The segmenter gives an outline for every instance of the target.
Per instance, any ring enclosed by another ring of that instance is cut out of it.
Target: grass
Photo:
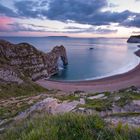
[[[95,93],[90,92],[86,94],[86,97],[95,96],[100,95],[98,94],[103,94],[108,97],[112,94],[109,92],[107,92]]]
[[[117,93],[118,96],[119,94],[120,99],[117,101],[116,102],[117,105],[121,107],[122,107],[129,103],[133,100],[140,100],[140,93],[135,93],[137,92],[124,90]]]
[[[121,107],[122,107],[131,102],[132,100],[133,99],[128,96],[124,96],[122,97],[117,101],[116,102],[117,105]]]
[[[105,123],[100,117],[91,115],[87,115],[71,113],[51,116],[52,115],[45,115],[44,117],[42,111],[39,117],[33,118],[28,119],[17,122],[3,134],[0,135],[0,140],[140,140],[140,129],[132,129],[127,126],[124,126],[120,123],[115,127]],[[131,101],[140,99],[140,94],[132,91],[125,90],[114,93],[104,92],[106,99],[88,99],[88,96],[85,97],[85,104],[78,106],[88,108],[94,109],[97,111],[103,111],[110,110],[114,101],[114,96],[120,97],[120,99],[114,102],[119,106],[123,106]],[[47,92],[47,90],[33,83],[28,83],[20,85],[10,84],[0,84],[0,99],[2,100],[13,97],[17,97],[20,99],[24,98],[24,96],[30,96],[37,95],[41,93]],[[5,107],[0,106],[0,119],[9,118],[18,114],[16,113],[23,111],[30,106],[25,102],[17,109],[16,105]],[[76,94],[64,95],[57,95],[56,93],[56,98],[62,101],[67,100],[71,101],[80,99],[80,94],[78,93]],[[123,117],[132,116],[136,116],[140,114],[136,112],[130,112],[126,113],[116,113],[111,116]],[[98,93],[94,95],[98,95]]]
[[[64,101],[69,100],[67,101],[79,100],[80,98],[80,96],[76,96],[72,94],[66,95],[68,94],[61,96],[57,96],[56,94],[56,98],[60,100],[60,101]],[[55,97],[55,96],[54,95],[54,97]]]
[[[30,105],[25,102],[26,103],[22,103],[22,105],[18,107],[19,106],[13,105],[5,107],[0,107],[0,119],[8,119],[13,117],[17,115],[18,115],[18,113],[23,111],[30,107],[32,104],[30,104]]]
[[[70,113],[72,114],[65,114],[61,115],[49,116],[47,115],[43,117],[26,120],[17,124],[10,129],[5,133],[0,136],[0,140],[139,140],[140,138],[140,129],[132,129],[127,127],[123,127],[122,124],[117,124],[119,125],[114,128],[113,126],[108,126],[101,118],[97,116],[74,114]]]
[[[109,115],[114,117],[116,116],[117,117],[129,117],[136,116],[140,116],[140,112],[126,112],[122,113],[115,113],[111,115]]]
[[[6,99],[11,97],[26,96],[36,95],[40,93],[47,92],[48,90],[32,82],[29,81],[20,85],[14,84],[0,84],[0,99]]]
[[[135,91],[137,89],[134,87],[129,87],[131,88],[121,90],[117,93],[122,97],[127,97],[132,99],[133,100],[140,100],[140,91],[139,93]]]
[[[23,101],[22,102],[22,98],[23,100],[29,97],[29,96],[33,96],[38,95],[41,93],[48,93],[48,90],[43,88],[36,84],[32,82],[28,81],[25,83],[20,85],[14,84],[0,84],[0,114],[0,119],[6,119],[16,116],[19,112],[23,111],[31,106],[33,104],[28,104],[27,102]],[[20,101],[20,105],[19,105],[15,103],[8,104],[7,106],[3,106],[3,103],[2,105],[1,101],[7,100],[7,98],[10,102],[12,96],[12,98],[15,97],[17,101],[18,100]]]
[[[86,99],[85,101],[87,102],[83,105],[80,105],[80,107],[83,107],[91,109],[95,109],[97,111],[102,111],[109,110],[112,106],[112,101],[107,99]]]
[[[84,105],[80,105],[78,106],[90,109],[95,109],[97,111],[103,111],[110,110],[112,106],[113,102],[113,97],[114,95],[108,92],[104,92],[102,93],[98,93],[94,94],[95,96],[100,94],[104,94],[105,96],[106,97],[108,98],[104,99],[91,99],[87,98],[89,97],[88,95],[85,99],[85,104]]]
[[[95,109],[97,111],[103,111],[110,110],[112,106],[113,102],[114,103],[118,106],[122,107],[126,105],[127,104],[128,104],[134,100],[140,100],[140,93],[135,92],[135,90],[133,90],[130,88],[122,90],[121,90],[117,92],[111,93],[110,92],[96,93],[95,94],[91,93],[88,94],[85,99],[86,103],[84,105],[80,105],[80,107],[88,108],[91,109]],[[88,97],[93,96],[100,95],[98,94],[102,94],[106,95],[104,96],[108,98],[105,99],[88,99]],[[115,100],[114,101],[115,97],[120,97],[120,99],[116,101]]]

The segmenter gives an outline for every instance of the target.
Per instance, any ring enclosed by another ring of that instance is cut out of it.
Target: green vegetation
[[[121,107],[122,107],[131,102],[132,99],[128,96],[124,96],[122,97],[117,101],[116,102],[117,105]]]
[[[137,91],[129,89],[122,90],[118,92],[111,93],[107,92],[101,93],[95,93],[97,94],[90,93],[89,95],[77,93],[66,94],[60,91],[53,90],[49,91],[37,85],[32,82],[28,82],[25,84],[20,85],[12,84],[0,84],[0,120],[7,119],[6,125],[1,126],[1,128],[7,126],[11,126],[4,131],[6,132],[0,135],[0,140],[140,140],[140,128],[134,129],[128,127],[128,125],[124,126],[121,122],[116,126],[111,125],[104,122],[100,117],[91,115],[87,115],[72,113],[57,115],[45,115],[41,112],[33,117],[31,115],[28,119],[17,122],[10,122],[12,117],[16,116],[18,113],[28,108],[36,102],[43,99],[40,98],[45,98],[49,96],[56,98],[62,101],[68,100],[69,101],[78,100],[81,98],[85,98],[85,104],[81,105],[78,105],[78,107],[90,108],[100,112],[101,111],[107,111],[111,109],[113,104],[117,105],[121,107],[129,103],[133,100],[140,100],[140,93]],[[136,112],[129,112],[125,113],[115,113],[110,115],[110,117],[118,117],[139,116],[140,113]],[[93,99],[89,99],[90,96],[98,95],[99,94],[104,94],[106,98]],[[41,93],[47,93],[47,96],[36,96],[39,98],[32,98]]]
[[[112,101],[107,99],[86,99],[85,101],[87,102],[83,105],[80,105],[80,107],[86,107],[84,108],[94,109],[98,111],[102,111],[109,110],[112,106]]]
[[[20,85],[14,84],[0,84],[0,119],[5,119],[10,118],[16,116],[19,112],[23,111],[28,108],[32,105],[39,100],[40,100],[41,97],[37,99],[32,99],[32,98],[28,100],[28,97],[32,97],[38,95],[42,93],[48,93],[48,90],[47,90],[32,82],[28,81],[29,82]],[[28,101],[31,100],[31,103]]]
[[[140,93],[135,92],[131,90],[122,90],[117,93],[117,94],[120,98],[117,102],[116,100],[116,104],[121,107],[122,107],[127,104],[131,102],[133,100],[140,100]]]
[[[87,92],[86,97],[95,96],[101,94],[103,94],[108,97],[111,95],[111,92],[104,92],[100,93],[88,93]]]
[[[113,99],[114,95],[109,92],[104,92],[102,93],[97,93],[95,94],[91,93],[90,92],[90,96],[89,95],[87,96],[86,96],[85,100],[85,104],[84,105],[80,105],[78,106],[86,108],[91,109],[95,109],[97,111],[101,111],[110,110],[112,106],[113,102]],[[103,98],[95,99],[90,99],[87,97],[93,96],[99,95],[100,94],[104,94],[105,96],[104,97],[106,98],[102,99]]]
[[[123,127],[121,123],[116,126],[115,128],[107,125],[100,117],[96,116],[92,116],[76,114],[64,114],[62,115],[50,116],[46,115],[45,117],[35,118],[30,120],[26,120],[17,124],[5,133],[0,136],[0,140],[139,140],[140,138],[140,129],[131,129],[127,126]]]
[[[115,113],[109,116],[111,116],[124,117],[139,116],[140,116],[140,112],[127,112],[123,113]]]
[[[14,84],[0,84],[0,99],[6,99],[11,97],[26,96],[36,95],[40,93],[46,92],[47,90],[36,84],[32,82],[29,81],[20,85]]]
[[[0,119],[7,119],[15,116],[19,114],[18,113],[25,110],[31,106],[33,104],[30,104],[30,105],[25,102],[26,103],[22,102],[20,106],[18,106],[15,104],[7,106],[6,107],[0,106]]]
[[[117,106],[121,107],[125,106],[125,105],[130,103],[134,100],[140,100],[140,94],[136,89],[135,87],[129,87],[131,88],[121,90],[117,92],[110,93],[110,92],[97,93],[93,94],[95,93],[90,93],[85,96],[85,103],[84,105],[80,105],[78,106],[91,109],[95,109],[97,111],[104,111],[109,110],[111,109],[113,104],[117,105]],[[90,99],[88,97],[99,95],[99,94],[103,94],[105,95],[104,97],[106,98]],[[118,96],[118,101],[117,99]]]
[[[66,95],[68,94],[65,95],[61,96],[63,95],[59,96],[55,95],[57,96],[53,96],[61,101],[69,100],[67,101],[79,100],[80,98],[80,96],[76,96],[73,94]]]

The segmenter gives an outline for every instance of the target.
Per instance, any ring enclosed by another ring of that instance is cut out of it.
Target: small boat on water
[[[91,47],[90,46],[89,50],[93,50],[95,48]]]

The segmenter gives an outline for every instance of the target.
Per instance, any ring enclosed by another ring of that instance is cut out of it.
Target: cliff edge
[[[54,47],[52,51],[48,53],[45,53],[38,50],[33,46],[27,43],[13,44],[5,40],[0,40],[0,82],[12,82],[19,83],[19,84],[23,82],[25,78],[30,78],[31,80],[35,80],[40,78],[43,77],[49,77],[52,75],[57,73],[58,71],[58,62],[59,56],[63,62],[63,65],[67,65],[68,63],[66,52],[64,46],[58,46]]]
[[[129,43],[140,43],[140,35],[136,35],[138,36],[132,36],[126,41]]]

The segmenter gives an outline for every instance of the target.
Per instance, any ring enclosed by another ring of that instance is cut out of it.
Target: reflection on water
[[[139,58],[134,55],[133,52],[136,51],[137,47],[135,44],[127,44],[126,41],[128,39],[110,39],[100,38],[94,39],[88,38],[90,39],[70,38],[27,38],[21,37],[23,38],[5,38],[15,43],[24,42],[28,42],[30,43],[39,49],[46,52],[50,51],[54,46],[59,45],[64,45],[66,48],[68,57],[69,65],[65,68],[64,69],[60,60],[58,64],[60,71],[57,75],[56,75],[50,78],[52,79],[59,80],[85,80],[94,79],[120,73],[125,72],[133,68],[138,64],[139,60]],[[89,49],[89,48],[93,48],[94,49]]]

